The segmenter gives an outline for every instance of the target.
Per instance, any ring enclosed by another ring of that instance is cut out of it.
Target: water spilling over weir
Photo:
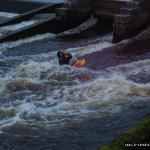
[[[92,28],[92,30],[88,30],[81,33],[80,36],[69,37],[65,39],[57,38],[67,33],[62,32],[61,34],[47,33],[35,35],[24,39],[20,39],[12,42],[5,42],[0,44],[0,148],[7,150],[13,149],[20,150],[51,150],[49,149],[66,150],[95,150],[100,146],[116,137],[126,129],[145,117],[150,114],[149,108],[150,104],[150,56],[149,47],[145,43],[140,47],[131,46],[134,40],[141,41],[145,40],[143,36],[139,36],[130,43],[129,40],[123,42],[119,45],[112,44],[112,33],[105,34]],[[80,57],[86,57],[89,62],[87,62],[87,67],[79,69],[68,66],[59,66],[56,54],[59,49],[65,49],[73,54],[73,58]],[[67,34],[78,31],[82,28],[82,24],[72,31],[68,30]],[[148,44],[149,29],[144,34]],[[123,49],[123,44],[129,42],[129,45]],[[18,28],[18,25],[14,25],[12,29]],[[84,23],[88,25],[91,20]],[[3,30],[7,28],[10,26],[4,26]],[[24,26],[25,24],[20,24]]]

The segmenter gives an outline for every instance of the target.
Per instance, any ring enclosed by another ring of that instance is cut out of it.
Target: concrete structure
[[[56,27],[58,22],[56,18],[57,17],[51,17],[53,18],[43,19],[43,20],[31,25],[27,27],[22,28],[15,31],[11,31],[10,33],[7,33],[1,36],[0,37],[0,43],[8,41],[18,40],[16,39],[24,38],[28,36],[33,36],[31,35],[37,34],[44,33],[48,31],[52,31],[57,32],[57,31]],[[23,14],[17,16],[9,19],[1,23],[0,26],[1,27],[8,25],[11,25],[19,23],[23,21],[27,21],[36,15],[42,13],[49,13],[54,12],[56,8],[60,7],[64,4],[62,3],[58,4],[52,4],[41,7],[32,11],[27,12]]]
[[[125,9],[124,8],[122,13],[115,16],[114,19],[114,27],[113,31],[114,37],[114,42],[116,42],[124,39],[129,38],[137,34],[142,30],[148,26],[150,22],[150,4],[149,6],[150,1],[148,0],[135,0],[130,4],[132,4],[129,8]]]
[[[23,21],[30,20],[32,17],[42,13],[55,13],[56,17],[51,19],[49,18],[43,21],[36,24],[31,25],[22,29],[9,33],[0,37],[0,42],[3,42],[11,40],[15,40],[36,34],[48,32],[57,33],[70,29],[75,27],[87,19],[91,14],[99,19],[102,23],[97,25],[100,29],[105,28],[105,30],[109,28],[108,24],[112,25],[111,26],[111,32],[113,27],[114,43],[133,36],[137,34],[149,24],[150,16],[150,0],[70,0],[70,3],[63,3],[53,4],[47,5],[42,7],[25,13],[8,20],[0,24],[0,28],[6,25],[15,24]]]
[[[52,4],[41,7],[17,16],[9,19],[5,21],[0,24],[0,27],[3,27],[7,25],[11,25],[19,23],[23,21],[28,21],[33,18],[37,16],[41,16],[41,20],[36,23],[30,25],[26,27],[21,28],[17,30],[9,32],[1,36],[0,37],[0,43],[8,41],[12,41],[16,40],[30,36],[37,34],[40,34],[48,32],[55,33],[63,32],[64,31],[73,28],[77,26],[87,19],[87,17],[83,17],[82,14],[80,19],[79,17],[73,18],[75,17],[69,18],[70,17],[65,18],[54,15],[54,17],[47,18],[49,17],[43,18],[48,14],[55,13],[57,8],[65,6],[64,5],[64,3],[59,3],[55,4]]]
[[[7,25],[15,24],[20,22],[23,21],[28,20],[34,16],[34,15],[42,13],[48,13],[46,12],[50,13],[54,12],[57,7],[59,7],[63,6],[63,3],[58,3],[60,4],[52,4],[48,5],[35,9],[31,11],[29,11],[27,12],[12,18],[11,18],[4,22],[0,24],[0,27]]]
[[[113,26],[114,42],[117,42],[126,38],[127,38],[131,37],[135,35],[143,29],[149,24],[150,16],[150,0],[70,0],[71,2],[71,9],[69,10],[74,10],[74,13],[71,14],[78,14],[83,15],[92,13],[95,17],[101,18],[112,19],[113,21]]]

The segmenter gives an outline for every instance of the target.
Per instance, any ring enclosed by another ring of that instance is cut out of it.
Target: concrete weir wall
[[[117,42],[124,39],[129,38],[137,34],[147,26],[150,22],[150,1],[148,0],[134,0],[132,3],[132,7],[125,10],[124,11],[122,14],[119,14],[114,17],[114,27],[113,32],[114,38],[114,42]]]
[[[133,36],[140,32],[143,29],[149,24],[150,16],[150,0],[70,0],[72,5],[72,9],[76,9],[76,12],[80,14],[81,15],[89,13],[91,13],[96,17],[100,19],[102,18],[111,19],[113,20],[113,28],[114,42],[117,42],[122,40]]]
[[[69,7],[65,8],[66,4],[64,3],[56,3],[47,5],[41,7],[24,13],[15,17],[9,19],[5,21],[0,24],[0,27],[4,27],[8,25],[11,25],[20,23],[23,21],[30,21],[30,19],[32,20],[35,16],[35,18],[38,17],[42,18],[40,19],[36,22],[35,23],[21,28],[14,31],[11,31],[7,33],[0,36],[0,43],[8,41],[12,41],[20,39],[31,36],[37,34],[41,34],[49,32],[54,33],[59,33],[69,29],[74,28],[83,22],[88,19],[89,16],[87,15],[82,15],[78,16],[73,10],[74,9],[68,9]],[[66,10],[64,12],[66,12],[67,16],[65,17],[61,16],[61,12],[63,12],[62,10]],[[71,16],[68,10],[72,10],[73,13],[72,12]],[[74,17],[72,15],[75,14]]]
[[[7,21],[0,24],[0,27],[7,25],[19,23],[19,22],[27,20],[33,17],[34,15],[42,13],[50,13],[54,12],[57,7],[60,7],[64,4],[60,3],[61,4],[57,3],[59,4],[51,4],[44,6],[41,7],[27,12],[15,17],[8,19]]]
[[[25,13],[8,20],[0,24],[0,27],[7,25],[19,23],[19,22],[28,20],[37,14],[50,13],[54,13],[56,18],[52,19],[48,18],[48,19],[38,23],[7,34],[0,37],[0,43],[3,42],[17,39],[22,38],[36,34],[48,32],[61,32],[68,29],[73,28],[80,24],[88,18],[91,14],[95,17],[104,22],[106,25],[101,24],[98,28],[103,28],[107,29],[107,24],[110,23],[113,27],[113,36],[114,42],[118,42],[124,39],[129,38],[139,33],[143,29],[150,23],[150,0],[69,0],[69,3],[64,3],[52,4],[41,7]]]
[[[26,27],[26,26],[22,28],[18,29],[14,31],[9,32],[1,36],[0,37],[0,43],[8,41],[12,41],[16,40],[30,36],[34,35],[35,34],[40,34],[45,33],[49,31],[55,32],[60,31],[61,31],[66,28],[67,24],[67,22],[60,30],[60,26],[56,25],[62,22],[60,19],[60,21],[54,16],[55,17],[46,18],[42,20],[30,25]],[[4,22],[0,24],[0,28],[1,27],[8,25],[11,25],[19,23],[23,21],[27,21],[31,19],[30,18],[34,17],[35,15],[47,13],[51,13],[55,12],[55,9],[59,7],[63,6],[63,3],[59,3],[57,4],[52,4],[41,7],[25,13],[9,19]]]

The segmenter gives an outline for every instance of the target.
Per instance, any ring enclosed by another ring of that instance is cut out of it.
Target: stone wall
[[[150,0],[135,0],[127,2],[127,1],[104,0],[70,0],[70,1],[72,5],[72,10],[75,10],[76,14],[78,14],[78,17],[89,13],[93,13],[95,17],[101,18],[102,17],[107,18],[111,18],[115,21],[113,21],[113,26],[114,42],[118,42],[119,41],[133,36],[140,32],[148,24],[150,13],[149,15],[150,9]]]
[[[113,21],[113,28],[114,42],[117,42],[124,39],[129,38],[137,34],[148,25],[150,18],[150,0],[135,0],[127,2],[127,1],[106,0],[70,0],[70,5],[69,7],[61,8],[58,9],[57,14],[61,16],[59,17],[66,18],[76,18],[74,19],[80,18],[84,16],[88,16],[92,13],[96,17],[101,19],[102,17],[106,19],[111,18]]]
[[[135,0],[128,2],[124,1],[106,0],[71,0],[73,8],[77,11],[79,15],[87,14],[92,12],[95,16],[96,17],[100,18],[103,17],[107,18],[111,18],[114,20],[113,23],[113,28],[114,42],[118,42],[119,41],[133,36],[140,32],[143,29],[148,25],[150,17],[150,0]]]
[[[120,14],[121,15],[116,15],[114,19],[114,25],[113,23],[114,28],[113,30],[114,38],[114,42],[117,42],[124,39],[129,38],[137,34],[149,24],[150,16],[150,1],[148,0],[134,0],[134,1],[131,8],[127,9],[124,10],[124,13]]]

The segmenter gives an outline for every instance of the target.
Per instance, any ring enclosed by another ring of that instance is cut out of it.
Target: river
[[[72,38],[56,38],[56,34],[48,33],[18,40],[13,42],[8,42],[0,44],[0,147],[5,150],[91,150],[95,150],[119,135],[129,127],[130,127],[150,114],[150,51],[149,38],[142,40],[140,36],[132,40],[128,40],[116,45],[112,43],[112,33],[102,34],[97,33],[97,31],[92,29],[84,32],[79,36]],[[59,49],[63,49],[72,53],[73,58],[81,57],[85,57],[87,61],[87,66],[80,69],[68,66],[59,66],[56,54]],[[6,14],[10,16],[18,15],[16,14]],[[145,31],[144,35],[150,33]]]

